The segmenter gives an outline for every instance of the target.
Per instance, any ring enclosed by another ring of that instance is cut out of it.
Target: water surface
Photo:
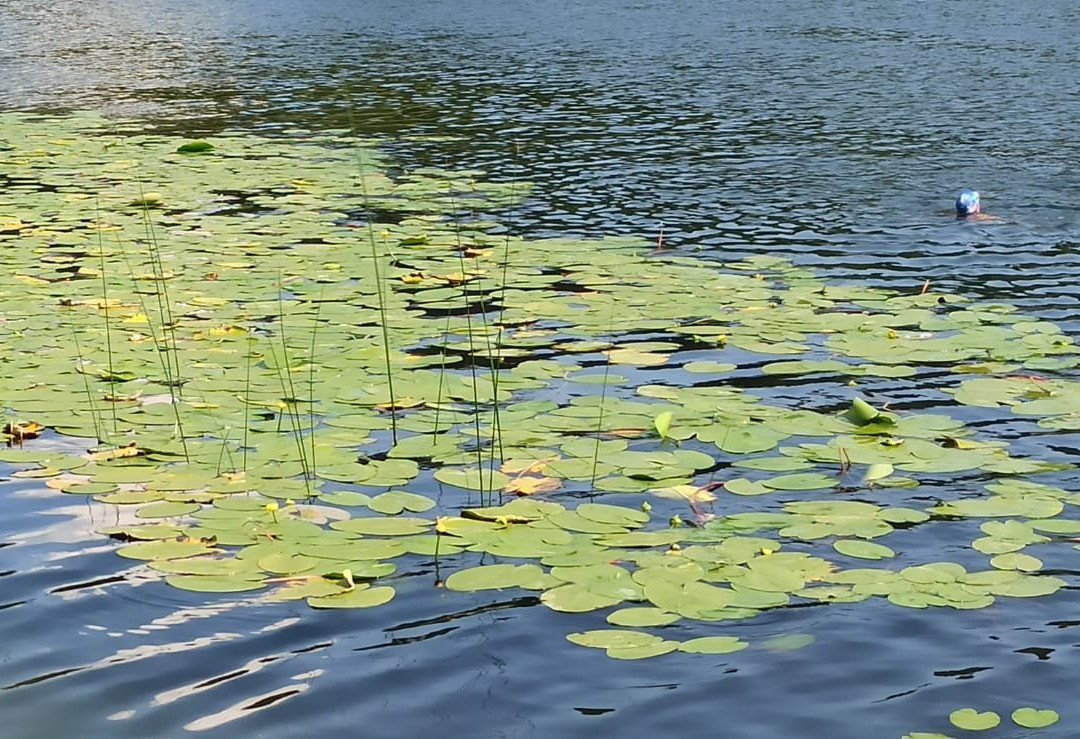
[[[1080,148],[1071,125],[1080,114],[1080,5],[1052,0],[1033,8],[997,0],[902,4],[865,0],[839,5],[821,0],[465,2],[129,2],[0,0],[0,110],[96,109],[145,121],[145,127],[194,136],[234,128],[288,135],[290,128],[356,127],[383,140],[402,166],[478,167],[495,179],[535,182],[530,201],[499,219],[527,236],[637,234],[716,261],[754,254],[783,255],[828,277],[916,292],[924,282],[975,298],[1006,301],[1075,329],[1080,245]],[[910,611],[876,600],[849,605],[781,609],[726,629],[758,645],[771,636],[799,632],[816,637],[808,648],[775,654],[759,646],[735,655],[621,663],[565,643],[563,633],[602,626],[594,614],[553,614],[527,595],[456,595],[432,587],[438,573],[424,566],[397,582],[399,597],[387,607],[348,614],[175,591],[154,578],[138,579],[95,529],[114,523],[115,508],[77,503],[29,482],[0,481],[5,507],[0,533],[0,715],[16,737],[179,737],[200,729],[204,736],[308,737],[330,732],[369,737],[533,737],[611,735],[898,737],[914,729],[949,731],[942,718],[959,706],[1053,705],[1074,726],[1070,678],[1078,668],[1074,588],[1045,599],[1006,600],[983,612]],[[1019,438],[1033,427],[992,412],[954,406],[930,389],[901,401],[983,424],[1021,452],[1038,453],[1044,440]],[[954,528],[925,527],[910,546],[948,560],[973,554]],[[954,195],[974,187],[1002,224],[957,222],[949,213]],[[1040,551],[1048,569],[1069,575],[1079,568],[1069,549]],[[824,389],[804,383],[772,390],[794,403]],[[1070,456],[1077,443],[1064,434],[1052,440],[1059,454]],[[1064,473],[1053,483],[1075,487],[1076,473]],[[1037,735],[1069,736],[1060,726]]]

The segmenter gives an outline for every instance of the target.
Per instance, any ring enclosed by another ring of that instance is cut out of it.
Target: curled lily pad
[[[192,140],[177,147],[177,153],[188,154],[197,154],[209,152],[214,149],[214,145],[204,140]]]

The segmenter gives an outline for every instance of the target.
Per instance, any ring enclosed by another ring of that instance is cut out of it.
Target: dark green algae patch
[[[973,407],[1008,407],[1050,431],[1080,428],[1076,382],[1064,376],[1080,363],[1080,349],[1052,323],[1021,315],[1010,305],[971,302],[958,295],[825,284],[808,270],[768,256],[722,264],[626,239],[521,239],[486,214],[508,213],[527,196],[527,184],[485,182],[479,172],[424,169],[396,174],[374,145],[337,130],[271,137],[232,133],[197,142],[140,133],[134,125],[85,115],[56,118],[0,115],[0,403],[10,444],[0,459],[56,490],[120,507],[127,523],[100,532],[124,541],[117,554],[146,562],[176,588],[210,593],[252,591],[271,599],[304,599],[314,608],[370,608],[393,599],[398,568],[438,558],[448,591],[525,590],[558,612],[596,612],[596,629],[569,634],[570,641],[627,660],[672,652],[733,654],[748,643],[694,624],[750,619],[766,609],[880,599],[908,608],[985,609],[1000,599],[1051,595],[1064,585],[1027,547],[1067,547],[1080,531],[1079,494],[1032,478],[1067,467],[1062,461],[1010,454],[1008,444],[947,415],[891,411],[859,397],[862,383],[884,383],[895,393],[919,390],[929,375],[957,378],[931,390]],[[949,527],[967,548],[963,562],[921,561],[907,531],[925,525]],[[834,387],[779,405],[742,389],[770,376],[772,382]],[[86,440],[85,455],[55,452],[34,425]]]

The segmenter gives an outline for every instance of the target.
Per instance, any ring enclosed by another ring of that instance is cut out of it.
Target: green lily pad
[[[833,548],[840,553],[853,557],[872,560],[876,560],[894,557],[896,553],[888,547],[871,542],[858,540],[839,540],[833,543]]]
[[[1018,570],[1028,572],[1035,572],[1042,568],[1042,561],[1035,557],[1018,552],[1009,552],[995,556],[990,559],[991,566],[1003,570]]]
[[[683,652],[701,654],[725,654],[737,652],[747,648],[750,644],[735,637],[723,636],[712,636],[693,639],[679,643],[678,649]]]
[[[595,593],[585,586],[574,582],[545,591],[541,596],[541,601],[552,610],[573,613],[583,613],[615,605],[623,599]]]
[[[523,565],[497,564],[479,566],[456,571],[449,575],[445,582],[445,589],[464,592],[522,587],[522,583],[535,577],[542,572],[537,565]]]
[[[648,522],[649,514],[639,510],[606,504],[590,503],[583,503],[574,511],[577,515],[589,520],[603,524],[610,524],[626,528],[636,528]]]
[[[140,518],[166,518],[184,516],[192,513],[200,509],[199,505],[195,503],[167,502],[156,502],[142,507],[136,512],[136,516]]]
[[[662,638],[644,632],[613,629],[602,629],[568,634],[566,638],[573,643],[583,646],[603,649],[640,647],[661,642]]]
[[[364,506],[368,505],[372,500],[371,496],[361,493],[350,491],[334,491],[327,493],[322,493],[319,497],[319,501],[332,505],[336,505],[349,507]]]
[[[142,560],[160,560],[203,555],[220,552],[223,550],[214,548],[196,540],[182,541],[160,540],[152,540],[130,544],[118,549],[117,554],[126,558]]]
[[[678,648],[679,642],[668,640],[662,640],[655,643],[634,647],[609,648],[606,653],[608,657],[623,660],[632,660],[652,658],[673,652]]]
[[[344,521],[336,521],[331,524],[331,528],[335,530],[358,534],[384,536],[403,536],[424,533],[433,525],[432,521],[419,518],[396,517],[392,518],[355,518]]]
[[[357,608],[377,607],[386,603],[393,599],[396,593],[395,588],[388,586],[371,587],[364,585],[358,585],[352,589],[339,594],[320,596],[308,596],[307,601],[309,606],[320,609]]]
[[[502,472],[490,470],[480,470],[474,467],[461,469],[448,467],[444,467],[437,470],[434,475],[435,479],[445,484],[470,490],[500,490],[510,482],[510,478]]]
[[[616,610],[607,616],[607,622],[615,626],[632,627],[644,627],[669,625],[681,619],[679,614],[669,612],[653,607],[631,607]]]
[[[1013,722],[1020,726],[1025,728],[1036,729],[1048,727],[1058,722],[1060,718],[1059,714],[1055,711],[1051,709],[1038,709],[1031,707],[1022,707],[1013,711],[1011,715]]]
[[[992,711],[979,712],[973,708],[964,708],[950,712],[949,721],[958,728],[970,731],[981,731],[994,728],[1000,724],[1000,716]]]
[[[267,584],[261,579],[253,579],[227,575],[168,575],[165,581],[170,585],[180,589],[198,592],[219,593],[242,592],[261,589]]]
[[[819,473],[807,472],[809,473],[797,473],[779,476],[762,481],[766,487],[776,490],[787,490],[796,491],[821,489],[834,487],[838,484],[836,479],[830,476]]]
[[[423,512],[435,507],[435,502],[425,496],[412,493],[395,491],[381,494],[370,500],[368,505],[371,510],[388,515],[395,515],[407,510],[413,512]]]

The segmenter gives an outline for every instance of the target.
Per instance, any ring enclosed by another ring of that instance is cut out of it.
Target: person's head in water
[[[978,192],[970,190],[965,190],[960,193],[955,202],[956,212],[958,217],[963,217],[980,213],[980,197]]]

